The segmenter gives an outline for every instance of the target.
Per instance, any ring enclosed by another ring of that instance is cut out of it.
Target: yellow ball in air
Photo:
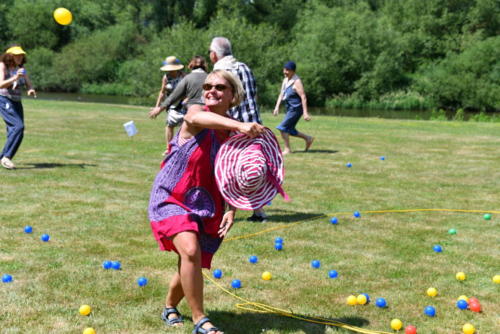
[[[67,25],[71,24],[72,20],[72,14],[68,9],[60,7],[55,10],[54,9],[53,16],[54,18],[57,23],[61,25]]]

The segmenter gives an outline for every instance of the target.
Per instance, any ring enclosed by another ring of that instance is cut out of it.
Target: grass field
[[[217,282],[244,299],[277,307],[299,315],[340,320],[367,330],[391,332],[390,321],[395,318],[416,326],[419,333],[461,333],[463,324],[471,322],[480,334],[500,333],[500,285],[492,282],[492,277],[500,272],[500,214],[494,213],[489,221],[483,219],[483,213],[500,210],[500,123],[409,121],[318,116],[308,123],[301,121],[298,129],[317,137],[310,153],[302,153],[303,141],[292,139],[292,146],[297,152],[286,157],[285,189],[294,201],[288,203],[277,197],[267,209],[271,221],[265,224],[245,222],[248,212],[239,212],[237,222],[214,259],[214,268],[222,269],[224,276]],[[26,127],[25,140],[14,162],[19,166],[15,171],[0,170],[0,274],[11,274],[14,281],[0,284],[0,333],[81,333],[85,327],[94,327],[97,333],[191,333],[192,323],[188,320],[183,329],[167,329],[159,318],[168,281],[176,266],[176,254],[160,252],[151,234],[147,216],[149,193],[160,163],[163,150],[163,118],[153,121],[146,118],[147,108],[99,104],[25,100]],[[214,323],[229,333],[352,333],[346,330],[270,314],[263,314],[235,308],[237,300],[206,279],[206,309]],[[454,307],[459,295],[476,296],[480,301],[484,312],[476,313]],[[480,212],[446,212],[368,213],[375,210],[426,209],[430,208],[476,210]],[[348,295],[369,293],[372,301],[369,305],[348,306],[345,301]],[[140,133],[131,139],[126,136],[122,124],[133,119]],[[123,270],[105,270],[100,266],[104,260],[119,260]],[[94,310],[89,317],[80,316],[77,309],[83,304],[89,304]],[[273,129],[281,119],[264,114],[264,123]],[[426,305],[435,306],[437,313],[435,318],[426,317],[423,312]],[[284,238],[284,250],[274,250],[274,237]],[[373,301],[380,297],[387,299],[388,308],[377,308]],[[243,286],[240,290],[230,289],[231,279],[241,279]],[[438,297],[428,297],[425,292],[431,286],[439,289]],[[269,282],[260,278],[262,271],[270,271],[274,277]],[[467,281],[457,281],[454,275],[461,270],[467,274]],[[150,282],[141,288],[135,282],[142,275]],[[321,260],[321,269],[311,269],[310,261]],[[189,319],[189,309],[184,301],[179,308]],[[257,255],[260,261],[253,265],[247,260],[250,255]],[[328,278],[328,270],[338,270],[339,278]],[[442,254],[432,251],[435,243],[444,247]],[[32,235],[22,232],[26,225],[34,226]],[[51,236],[50,242],[39,241],[43,232]],[[334,215],[340,220],[336,226],[329,222]],[[451,228],[458,230],[456,236],[446,233]],[[355,219],[351,213],[361,211],[361,218]],[[0,130],[3,145],[5,132]]]

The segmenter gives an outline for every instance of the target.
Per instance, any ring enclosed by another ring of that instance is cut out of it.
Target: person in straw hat
[[[156,115],[162,111],[157,109],[159,109],[161,104],[166,97],[170,95],[181,81],[184,75],[181,70],[185,67],[176,56],[169,56],[163,62],[160,70],[166,72],[163,77],[160,91],[154,108],[151,109],[150,116],[151,118],[151,112],[158,111]],[[183,101],[176,101],[176,103],[170,105],[167,115],[165,132],[166,148],[164,155],[168,153],[169,144],[174,135],[174,128],[182,123],[186,111],[183,107]]]
[[[226,201],[217,184],[214,169],[217,153],[232,132],[239,132],[243,138],[258,138],[269,131],[258,123],[244,123],[232,119],[225,114],[232,107],[240,103],[243,91],[240,81],[232,73],[222,70],[216,70],[208,75],[203,86],[204,106],[194,105],[189,108],[179,131],[171,142],[171,150],[162,163],[162,167],[155,179],[151,193],[148,211],[152,232],[162,250],[175,251],[178,255],[178,270],[171,279],[162,316],[165,323],[170,326],[183,326],[183,319],[177,308],[184,296],[190,308],[195,325],[193,333],[221,334],[222,332],[214,326],[204,312],[203,283],[202,268],[210,268],[213,256],[234,222],[236,207]]]
[[[23,139],[24,133],[24,115],[23,106],[21,102],[21,88],[26,87],[28,95],[36,97],[36,92],[24,68],[26,61],[26,52],[18,45],[14,45],[6,50],[4,54],[0,56],[0,112],[7,126],[7,139],[0,156],[0,164],[7,169],[14,169],[15,165],[12,161]]]
[[[194,104],[203,104],[202,99],[202,86],[207,76],[207,68],[205,59],[201,56],[194,56],[187,67],[192,71],[187,75],[177,84],[175,88],[164,101],[160,103],[160,105],[152,109],[149,113],[149,117],[154,119],[164,110],[168,109],[172,106],[175,106],[184,99],[187,108]]]

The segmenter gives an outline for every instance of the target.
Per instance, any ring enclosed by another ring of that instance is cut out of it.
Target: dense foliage
[[[167,55],[176,55],[186,64],[196,53],[206,56],[211,37],[222,35],[231,39],[236,57],[249,65],[257,76],[260,103],[274,105],[282,75],[281,68],[283,61],[293,59],[298,64],[298,74],[302,76],[311,105],[358,106],[383,106],[389,108],[422,108],[437,107],[489,111],[500,109],[500,2],[496,0],[255,0],[151,0],[146,2],[138,0],[3,0],[0,4],[0,44],[5,48],[11,43],[21,43],[29,55],[28,69],[40,90],[63,91],[79,91],[148,97],[155,96],[159,87],[161,74],[158,67]],[[59,26],[52,17],[53,10],[61,5],[73,11],[74,22],[69,26]]]

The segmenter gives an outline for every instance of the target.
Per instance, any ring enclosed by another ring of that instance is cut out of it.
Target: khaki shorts
[[[171,127],[174,127],[181,124],[183,121],[183,120],[185,113],[184,113],[172,108],[173,109],[169,109],[167,117],[166,124]]]

